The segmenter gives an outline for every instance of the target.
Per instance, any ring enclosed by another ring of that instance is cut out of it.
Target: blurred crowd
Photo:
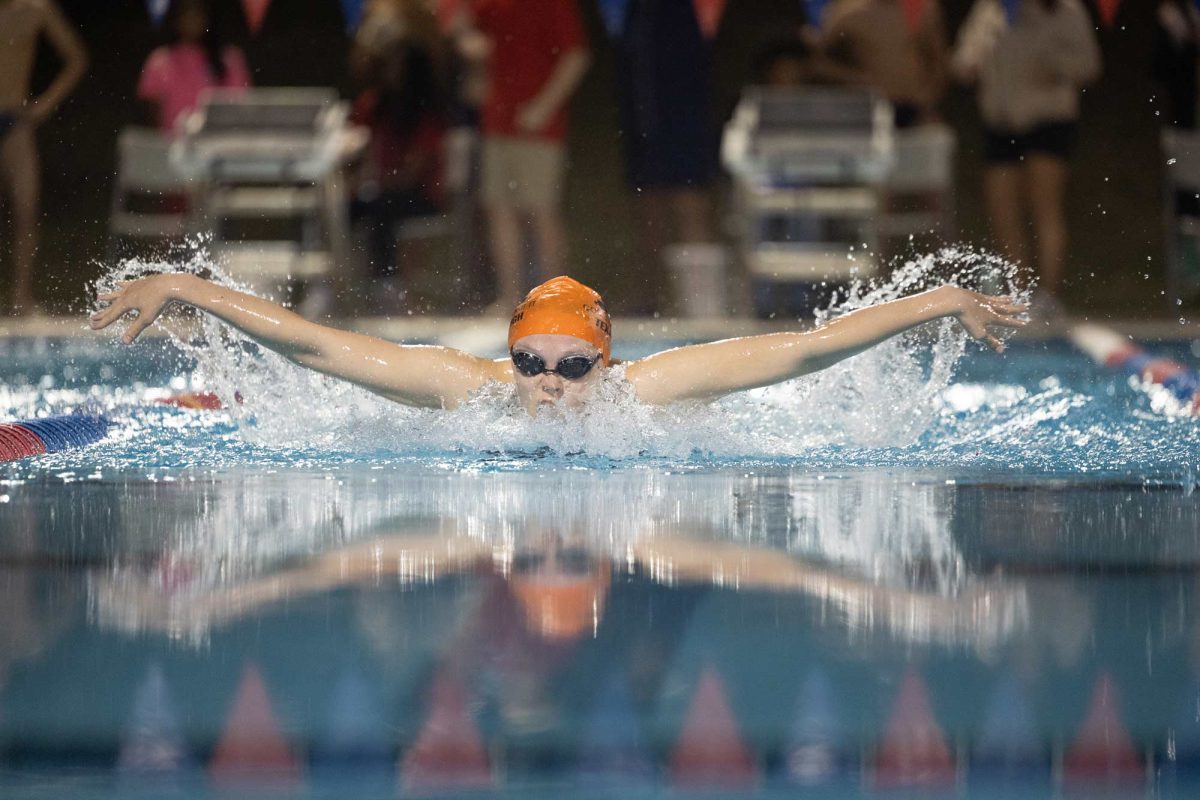
[[[423,265],[399,245],[408,220],[453,219],[458,269],[487,273],[488,298],[471,310],[506,315],[530,285],[571,270],[563,204],[571,98],[589,69],[594,47],[613,48],[626,186],[633,206],[639,257],[619,269],[664,275],[669,297],[646,296],[638,312],[688,310],[700,316],[725,312],[727,241],[716,219],[722,198],[714,44],[719,17],[692,0],[634,0],[600,5],[612,42],[590,42],[576,0],[367,0],[353,36],[348,68],[354,85],[350,120],[370,135],[351,168],[346,200],[359,262],[371,290],[340,301],[341,313],[397,313],[413,307],[413,273]],[[1068,236],[1065,210],[1082,94],[1103,72],[1093,13],[1079,0],[975,0],[962,25],[951,36],[939,0],[830,0],[804,27],[783,31],[754,56],[754,84],[784,87],[838,86],[875,92],[890,102],[897,131],[944,122],[940,109],[952,81],[974,87],[983,128],[983,197],[996,248],[1036,277],[1039,311],[1059,314]],[[40,180],[35,130],[67,98],[87,68],[87,54],[72,25],[51,0],[0,0],[0,24],[10,37],[0,52],[0,179],[13,231],[1,239],[12,263],[1,294],[13,314],[35,314]],[[136,89],[146,123],[173,137],[209,88],[246,89],[253,83],[243,52],[224,39],[206,0],[173,0],[162,24],[164,43],[147,55]],[[1196,126],[1200,12],[1193,0],[1158,0],[1152,60],[1144,66],[1161,89],[1161,123],[1190,131]],[[42,44],[54,51],[62,67],[44,92],[31,94],[31,67]],[[1195,194],[1182,192],[1173,200],[1176,213],[1200,215]]]

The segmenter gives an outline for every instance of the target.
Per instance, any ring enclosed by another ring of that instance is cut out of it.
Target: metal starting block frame
[[[170,154],[177,171],[198,183],[193,204],[193,229],[209,232],[214,256],[238,279],[269,292],[297,279],[325,277],[343,259],[349,236],[348,208],[342,180],[343,164],[365,145],[365,136],[347,125],[348,108],[332,88],[278,88],[212,91],[185,121],[182,135]]]
[[[873,222],[881,214],[883,187],[893,167],[893,110],[885,100],[868,93],[848,90],[753,87],[745,92],[722,139],[722,162],[734,179],[734,212],[743,263],[753,279],[775,282],[805,282],[838,281],[871,276],[877,271],[878,233]]]

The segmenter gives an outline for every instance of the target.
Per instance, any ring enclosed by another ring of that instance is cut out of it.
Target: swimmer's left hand
[[[1005,345],[988,329],[993,327],[1018,328],[1025,326],[1028,322],[1027,314],[1028,306],[1017,302],[1012,298],[1001,296],[992,296],[955,287],[947,287],[953,289],[952,301],[955,316],[972,337],[984,342],[997,352],[1003,352]]]
[[[134,316],[120,339],[126,344],[132,343],[138,335],[154,322],[168,303],[181,297],[182,287],[189,282],[198,280],[193,276],[182,274],[159,274],[119,284],[112,292],[98,294],[97,300],[108,305],[92,315],[89,319],[90,326],[97,331],[128,315]]]

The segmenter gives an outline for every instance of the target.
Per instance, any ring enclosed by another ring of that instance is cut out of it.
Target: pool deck
[[[507,319],[491,317],[414,316],[410,317],[352,317],[327,320],[328,324],[397,341],[436,341],[468,350],[489,350],[505,339]],[[799,329],[803,325],[793,320],[762,320],[742,317],[697,319],[628,317],[613,319],[613,329],[617,342],[628,335],[641,340],[661,339],[666,341],[707,340]],[[1030,326],[1016,333],[1022,339],[1060,338],[1074,324],[1086,322],[1103,325],[1136,340],[1163,340],[1200,339],[1200,321],[1182,322],[1164,319],[1103,319],[1082,316],[1068,318],[1053,326]],[[24,337],[83,338],[110,335],[89,330],[83,315],[62,317],[0,318],[0,337]]]

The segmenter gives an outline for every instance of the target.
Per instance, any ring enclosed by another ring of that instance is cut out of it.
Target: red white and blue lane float
[[[51,416],[5,423],[0,423],[0,462],[13,461],[46,453],[53,453],[86,446],[98,442],[106,436],[112,424],[108,418],[102,415],[78,413],[65,415]]]
[[[1160,387],[1179,403],[1183,411],[1194,416],[1200,416],[1200,373],[1168,358],[1157,357],[1126,337],[1110,329],[1095,324],[1079,324],[1071,328],[1069,335],[1074,344],[1097,363],[1105,367],[1123,372],[1152,387]]]
[[[0,463],[15,461],[39,455],[83,447],[101,441],[115,424],[108,417],[98,414],[75,413],[64,415],[52,416],[0,423]],[[160,399],[158,403],[191,410],[219,410],[225,407],[218,396],[209,392],[189,392]],[[240,402],[240,395],[234,398]]]

